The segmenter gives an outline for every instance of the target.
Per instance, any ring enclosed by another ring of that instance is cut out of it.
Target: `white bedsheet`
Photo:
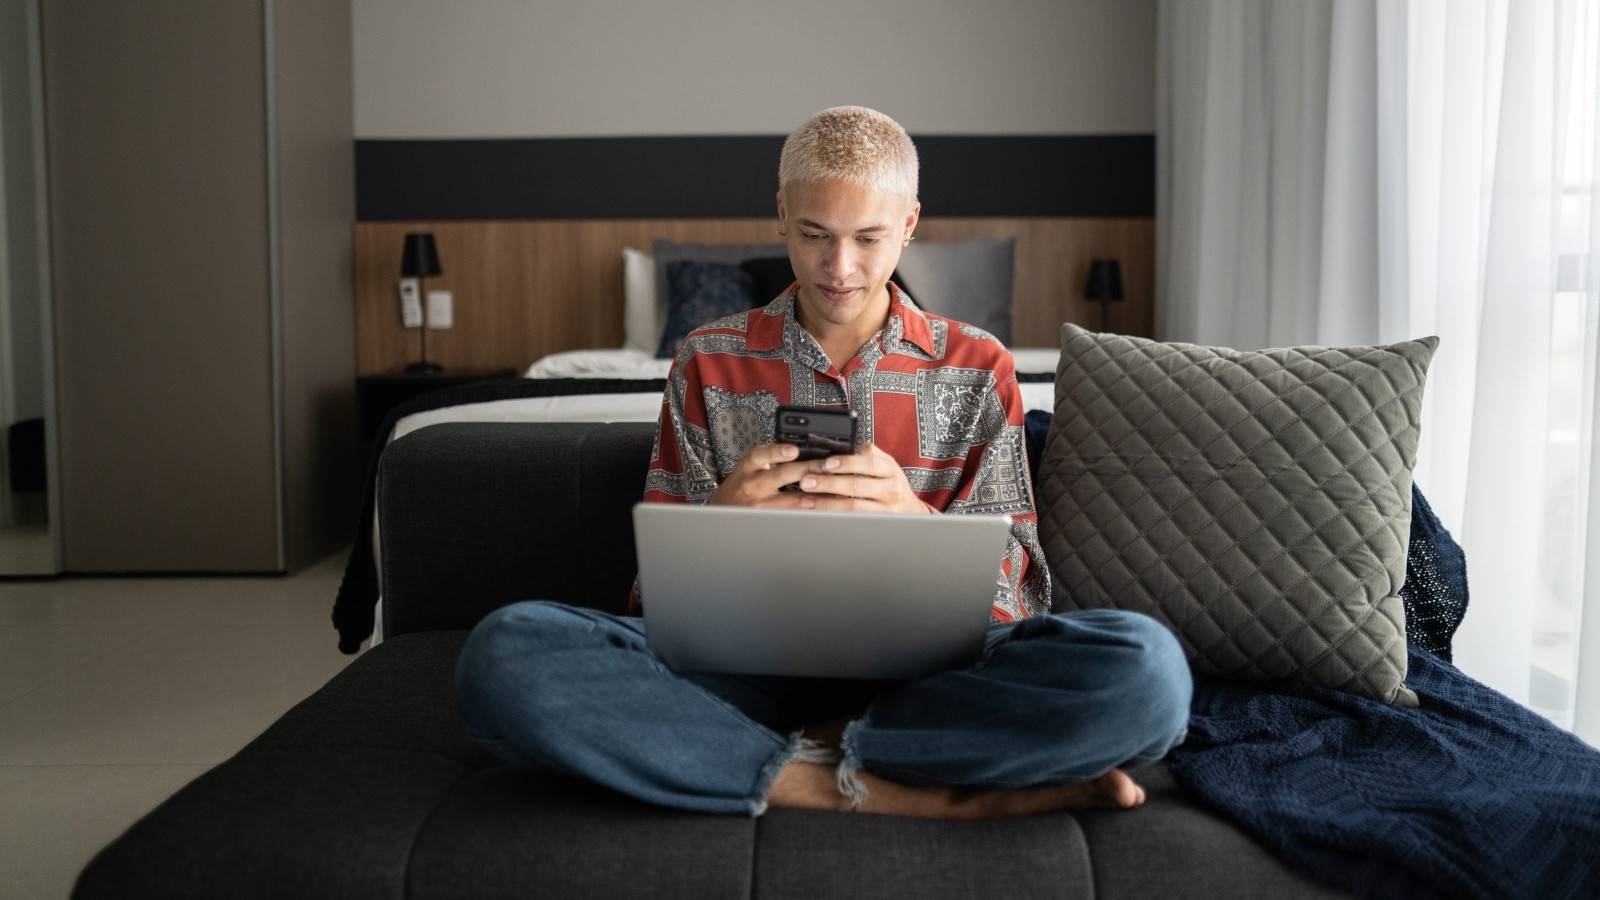
[[[660,391],[642,393],[570,395],[507,399],[443,407],[405,416],[397,422],[390,442],[428,425],[450,422],[601,422],[656,421],[660,412],[663,396]]]

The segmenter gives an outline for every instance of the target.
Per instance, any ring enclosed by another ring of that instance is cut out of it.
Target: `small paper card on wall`
[[[452,328],[453,323],[453,313],[452,294],[449,290],[427,291],[427,328],[436,330]]]

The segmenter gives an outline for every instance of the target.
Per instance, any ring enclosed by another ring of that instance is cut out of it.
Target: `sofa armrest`
[[[636,566],[630,510],[641,499],[655,431],[654,423],[473,423],[445,423],[422,428],[390,444],[382,455],[377,478],[377,507],[382,547],[383,631],[386,637],[413,631],[469,628],[494,608],[525,599],[548,599],[623,614]]]

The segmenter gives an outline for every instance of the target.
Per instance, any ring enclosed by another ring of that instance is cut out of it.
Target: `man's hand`
[[[775,507],[798,508],[801,495],[797,493],[781,493],[780,488],[799,481],[803,475],[818,468],[819,460],[795,461],[799,450],[794,444],[772,443],[752,447],[716,489],[708,500],[709,505],[732,505],[754,507]]]
[[[898,461],[874,444],[868,443],[851,454],[837,454],[812,463],[813,470],[800,479],[799,507],[809,509],[928,514],[935,511],[915,495]]]
[[[798,450],[793,444],[775,443],[753,446],[707,500],[710,505],[734,505],[763,508],[792,508],[929,514],[935,511],[917,497],[896,460],[870,442],[851,454],[838,454],[819,460],[797,461]],[[798,483],[800,492],[783,492],[782,487]]]

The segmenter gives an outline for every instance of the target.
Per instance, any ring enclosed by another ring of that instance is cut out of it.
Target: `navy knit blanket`
[[[1436,656],[1412,646],[1406,682],[1421,698],[1420,709],[1405,709],[1350,694],[1311,687],[1265,689],[1198,678],[1188,739],[1169,756],[1170,769],[1181,785],[1291,863],[1316,878],[1366,897],[1473,897],[1600,898],[1600,753],[1526,708],[1470,678]]]

